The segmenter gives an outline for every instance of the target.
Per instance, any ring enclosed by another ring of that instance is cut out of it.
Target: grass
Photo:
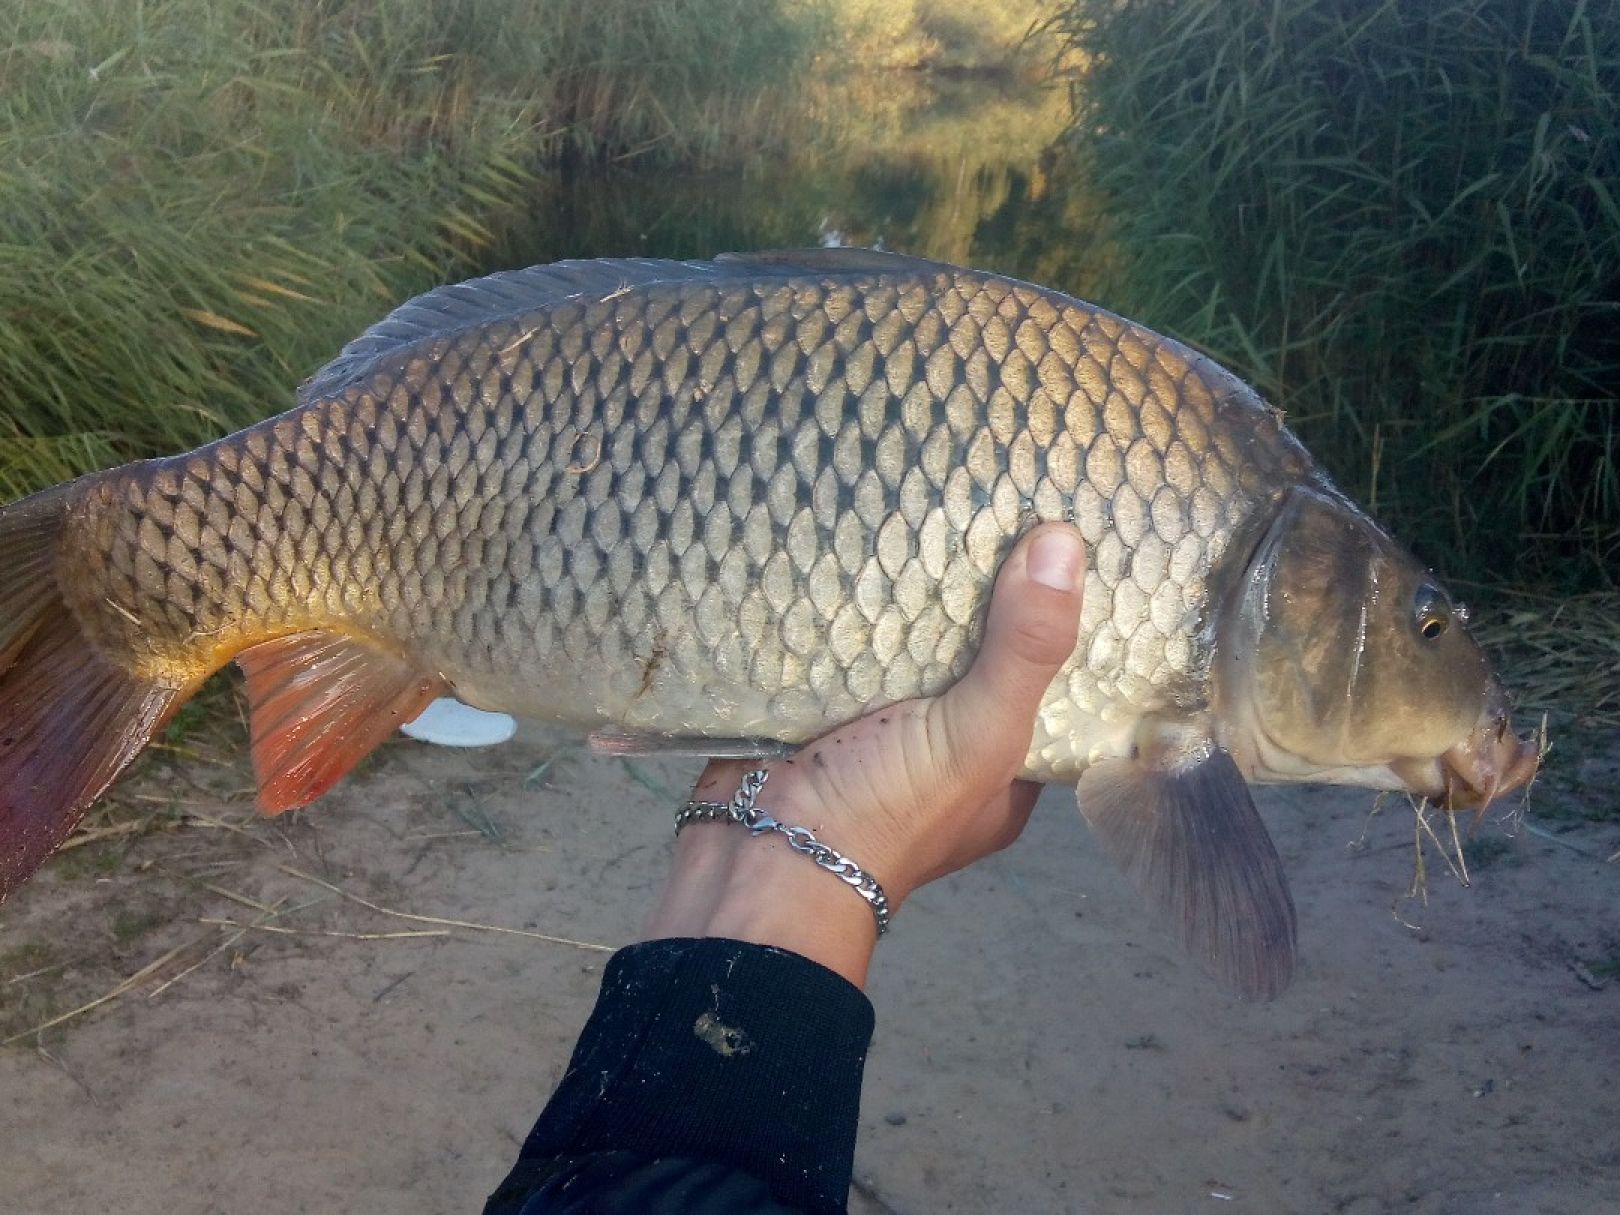
[[[1112,305],[1205,347],[1269,394],[1345,487],[1384,516],[1432,562],[1483,580],[1523,579],[1571,588],[1614,588],[1620,554],[1620,226],[1620,5],[1613,0],[1448,0],[1420,5],[1388,0],[1184,0],[1075,0],[1058,27],[1090,68],[1077,86],[1078,117],[1070,139],[1076,174],[1101,193],[1115,259],[1105,291]]]
[[[472,82],[452,47],[403,5],[159,4],[47,3],[7,7],[0,21],[7,89],[0,105],[0,422],[0,493],[8,497],[89,468],[190,446],[290,404],[290,388],[391,301],[470,261],[499,215],[516,213],[526,174],[519,161],[542,120],[532,100],[473,106]]]
[[[1476,633],[1488,652],[1499,659],[1502,678],[1515,697],[1516,725],[1523,734],[1545,726],[1549,747],[1526,806],[1539,819],[1590,822],[1620,822],[1620,801],[1614,794],[1620,768],[1620,627],[1620,592],[1598,592],[1570,595],[1498,588],[1478,604]]]
[[[1489,650],[1501,656],[1522,710],[1535,714],[1545,712],[1563,715],[1566,722],[1612,738],[1620,734],[1620,600],[1620,593],[1602,592],[1558,596],[1521,590],[1499,592],[1487,602],[1477,634]]]
[[[741,164],[759,157],[781,154],[803,134],[795,129],[796,101],[806,66],[832,35],[832,10],[818,0],[563,0],[544,6],[543,35],[533,40],[543,53],[533,70],[548,81],[551,114],[568,134],[567,148],[578,157],[623,159],[649,156],[690,167]]]
[[[461,0],[427,6],[411,0],[170,0],[108,5],[95,0],[41,0],[0,12],[0,501],[123,460],[185,449],[292,404],[292,390],[354,334],[412,292],[483,269],[491,250],[532,219],[533,189],[565,159],[660,155],[702,165],[767,152],[788,136],[779,102],[823,34],[814,0],[562,0],[539,7]]]
[[[1056,0],[831,0],[841,57],[869,68],[889,68],[952,73],[1008,74],[1027,69],[1038,54],[1030,32],[1056,13]]]

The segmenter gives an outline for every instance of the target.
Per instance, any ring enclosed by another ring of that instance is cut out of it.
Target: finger
[[[1021,541],[1004,563],[995,585],[981,649],[969,673],[940,700],[956,746],[986,740],[987,733],[997,746],[1027,746],[1036,710],[1048,685],[1075,648],[1081,609],[1085,548],[1078,530],[1067,524],[1048,524],[1035,529]]]

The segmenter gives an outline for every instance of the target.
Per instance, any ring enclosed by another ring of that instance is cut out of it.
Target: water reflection
[[[531,226],[502,259],[513,265],[576,257],[627,255],[704,257],[723,250],[802,247],[826,242],[869,245],[970,264],[1080,291],[1086,273],[1087,219],[1065,183],[1055,189],[1049,147],[1062,130],[1066,106],[1060,92],[1009,76],[940,78],[886,71],[827,86],[806,108],[805,125],[816,134],[787,160],[756,164],[740,174],[693,174],[652,167],[575,167],[546,184],[536,202]]]

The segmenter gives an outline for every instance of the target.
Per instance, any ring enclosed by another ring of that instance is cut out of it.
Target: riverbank
[[[1577,1215],[1620,1202],[1616,1151],[1620,943],[1613,934],[1620,836],[1614,824],[1484,825],[1469,890],[1430,851],[1426,900],[1413,897],[1413,820],[1402,802],[1370,818],[1367,792],[1263,789],[1258,798],[1299,902],[1302,963],[1298,981],[1275,1005],[1242,1005],[1214,986],[1161,934],[1088,838],[1067,789],[1051,789],[1017,846],[909,902],[877,956],[872,993],[879,1016],[863,1106],[851,1209],[859,1214],[1257,1210]],[[532,734],[477,757],[399,741],[314,809],[269,821],[253,815],[245,756],[193,738],[194,757],[151,765],[125,792],[125,814],[96,820],[107,835],[61,856],[1,908],[0,1037],[101,998],[100,1006],[0,1047],[0,1133],[9,1147],[0,1203],[11,1210],[229,1211],[246,1204],[310,1211],[473,1209],[507,1169],[591,1006],[608,948],[632,939],[668,859],[670,813],[694,775],[691,765],[594,759]],[[1606,780],[1620,780],[1620,753],[1609,751]]]

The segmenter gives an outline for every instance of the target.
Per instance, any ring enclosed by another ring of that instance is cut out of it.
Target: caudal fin
[[[66,837],[81,816],[144,747],[166,718],[190,694],[138,679],[96,652],[61,597],[56,559],[69,495],[58,487],[0,510],[0,900],[31,874]]]

